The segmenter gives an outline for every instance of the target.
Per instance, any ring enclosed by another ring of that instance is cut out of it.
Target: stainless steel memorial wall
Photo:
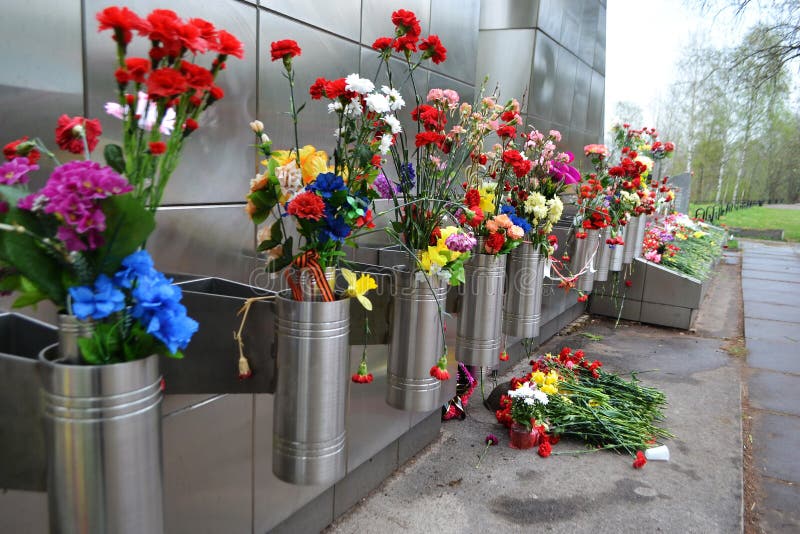
[[[371,77],[378,63],[370,46],[376,37],[391,34],[390,13],[401,7],[415,12],[423,23],[422,33],[437,33],[448,48],[448,62],[422,70],[418,83],[421,94],[431,87],[454,88],[468,101],[486,72],[502,85],[502,96],[519,96],[529,86],[525,114],[540,129],[561,129],[568,148],[578,155],[583,144],[601,140],[604,84],[605,0],[580,2],[567,0],[341,0],[326,2],[311,0],[71,0],[67,1],[29,0],[5,4],[0,34],[3,68],[0,72],[0,130],[4,144],[22,134],[40,137],[53,148],[55,120],[63,113],[102,119],[104,134],[101,143],[119,142],[119,122],[104,113],[104,103],[113,99],[113,51],[108,34],[98,34],[94,13],[110,5],[127,6],[143,15],[153,8],[171,8],[182,16],[201,17],[239,37],[245,45],[244,61],[231,61],[223,82],[226,98],[208,110],[173,177],[149,247],[161,271],[215,276],[246,283],[261,269],[253,255],[256,231],[244,211],[243,198],[255,166],[248,123],[258,117],[277,146],[291,145],[287,90],[278,63],[269,62],[269,42],[286,38],[296,39],[304,51],[296,61],[298,93],[320,76],[332,78],[359,71]],[[332,521],[439,434],[439,411],[408,413],[385,404],[387,345],[375,345],[370,350],[370,369],[376,377],[371,387],[350,387],[347,420],[347,477],[334,486],[301,486],[284,483],[272,474],[272,394],[225,394],[169,395],[169,384],[163,403],[163,450],[166,529],[168,533],[314,531]],[[35,486],[0,492],[0,532],[47,532],[47,495]],[[324,106],[307,98],[299,131],[302,142],[330,151],[334,125]],[[546,282],[543,340],[583,308]],[[21,448],[4,446],[13,437],[0,432],[0,463],[14,462]],[[360,260],[378,263],[377,242],[355,255]],[[455,380],[442,384],[442,403],[454,394]],[[350,374],[358,367],[361,348],[354,345],[350,361]],[[52,309],[23,312],[53,322]],[[235,374],[235,344],[228,356]],[[0,309],[8,309],[9,301],[0,299]]]

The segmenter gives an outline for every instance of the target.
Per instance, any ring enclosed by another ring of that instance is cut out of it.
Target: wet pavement
[[[752,428],[755,471],[761,491],[761,497],[757,503],[762,531],[767,533],[800,532],[800,245],[760,242],[743,240],[739,242],[743,250],[742,277],[745,335],[748,352],[747,361],[747,380]]]
[[[565,346],[584,349],[589,358],[604,360],[607,369],[624,374],[639,370],[642,382],[663,389],[668,399],[665,424],[677,437],[666,442],[672,455],[668,462],[651,461],[641,470],[633,469],[631,456],[605,451],[564,455],[568,451],[587,451],[580,443],[561,440],[550,459],[539,458],[534,450],[522,451],[509,448],[507,435],[492,413],[482,406],[480,390],[473,395],[466,420],[444,422],[439,439],[383,483],[377,490],[328,528],[327,532],[345,533],[400,532],[553,532],[576,533],[671,532],[733,533],[743,531],[741,360],[721,350],[729,340],[723,333],[737,329],[730,326],[731,318],[741,319],[740,303],[731,310],[723,305],[703,306],[721,313],[714,317],[699,317],[703,330],[694,335],[684,331],[623,322],[615,329],[613,320],[593,317],[579,327],[551,339],[535,353],[554,352]],[[475,468],[488,433],[498,435],[501,444],[489,449],[479,468]],[[498,381],[528,372],[527,357]],[[708,295],[723,298],[729,291],[712,291]],[[738,291],[738,265],[731,268]],[[493,386],[487,382],[484,393],[488,396]]]

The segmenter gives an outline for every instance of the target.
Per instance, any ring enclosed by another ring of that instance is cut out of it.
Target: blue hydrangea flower
[[[147,332],[163,343],[172,354],[186,347],[193,334],[198,330],[198,323],[187,316],[185,307],[180,303],[182,293],[179,287],[172,285],[171,280],[165,277],[162,273],[155,271],[153,276],[139,277],[132,292],[134,300],[132,315],[143,324]]]
[[[332,173],[322,173],[317,176],[314,182],[308,185],[306,189],[309,191],[316,192],[324,198],[329,198],[336,192],[347,189],[342,177]]]
[[[99,320],[123,309],[125,305],[125,294],[115,287],[112,281],[108,276],[101,274],[95,281],[94,286],[78,286],[69,288],[72,309],[72,313],[80,320],[92,319]]]
[[[138,277],[145,277],[154,276],[157,272],[154,268],[154,264],[152,258],[146,250],[141,250],[131,254],[122,261],[122,268],[114,274],[114,282],[119,286],[127,288],[131,288],[134,280]]]
[[[340,242],[344,242],[345,238],[350,234],[351,228],[346,223],[343,217],[339,216],[333,217],[329,215],[325,218],[326,226],[320,231],[319,242],[324,243],[331,239]]]
[[[509,205],[505,205],[501,206],[500,213],[503,214],[510,216],[516,215],[516,210],[514,206]]]
[[[513,224],[522,228],[525,233],[531,232],[532,228],[531,224],[524,218],[514,215],[510,215],[509,219],[510,218]]]

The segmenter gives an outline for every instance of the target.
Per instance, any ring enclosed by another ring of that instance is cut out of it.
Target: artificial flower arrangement
[[[576,183],[580,180],[580,173],[569,164],[574,160],[572,153],[556,151],[556,145],[561,139],[561,133],[553,129],[546,135],[532,128],[526,133],[517,134],[515,126],[522,121],[516,111],[514,119],[508,112],[503,117],[510,120],[496,131],[504,142],[495,146],[491,165],[487,170],[488,174],[499,176],[502,182],[500,198],[503,204],[499,212],[510,217],[514,224],[523,230],[525,238],[546,258],[554,252],[554,245],[549,234],[563,213],[563,204],[560,197],[566,186]]]
[[[123,121],[123,146],[109,144],[103,149],[107,167],[90,159],[103,131],[99,120],[62,115],[55,131],[59,148],[86,158],[61,164],[40,140],[20,139],[4,146],[5,163],[0,174],[2,205],[0,216],[0,260],[8,268],[1,287],[19,294],[14,307],[32,305],[48,299],[62,312],[91,323],[92,336],[77,340],[84,363],[105,364],[135,360],[156,353],[179,358],[198,326],[180,302],[181,290],[155,268],[143,246],[155,226],[154,212],[158,207],[187,137],[198,128],[201,113],[224,95],[214,82],[229,56],[242,58],[242,44],[232,35],[201,19],[183,20],[172,11],[156,9],[143,19],[127,8],[109,7],[98,13],[99,31],[111,30],[117,49],[118,67],[115,73],[119,98],[106,109]],[[42,189],[31,194],[23,189],[30,171],[38,170],[36,163],[42,152],[53,158],[57,166]],[[149,39],[151,47],[147,58],[125,57],[134,32]],[[200,56],[209,51],[216,53],[210,71],[196,63]]]
[[[531,415],[529,425],[539,431],[539,456],[546,457],[551,454],[552,448],[562,437],[577,439],[592,448],[585,451],[611,449],[624,451],[636,456],[634,467],[642,467],[642,451],[653,446],[657,440],[672,438],[671,432],[658,425],[663,418],[662,410],[667,401],[664,394],[657,389],[641,385],[635,375],[629,380],[602,369],[602,362],[595,360],[590,362],[582,351],[564,347],[558,355],[547,354],[533,361],[531,372],[521,378],[512,378],[509,392],[501,398],[500,407],[495,413],[497,421],[508,427]]]
[[[674,213],[663,218],[656,223],[649,226],[645,235],[642,252],[645,259],[662,265],[701,280],[705,280],[710,276],[714,262],[721,256],[725,234],[724,230],[690,218],[686,214]]]

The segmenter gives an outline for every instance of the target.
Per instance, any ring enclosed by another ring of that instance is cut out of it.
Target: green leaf
[[[274,248],[282,242],[283,238],[281,227],[281,220],[276,220],[270,228],[270,238],[261,242],[258,246],[258,251],[260,252]]]
[[[37,241],[25,234],[10,232],[2,235],[2,254],[6,261],[13,266],[44,295],[55,303],[59,308],[64,306],[66,291],[61,283],[63,267],[58,260],[45,252]]]
[[[155,221],[154,214],[144,207],[139,200],[131,194],[111,196],[101,202],[107,225],[103,237],[106,244],[95,252],[99,272],[111,275],[117,271],[123,259],[142,246],[155,227]]]
[[[104,363],[103,357],[100,348],[96,339],[93,337],[91,338],[80,338],[77,340],[81,355],[84,361],[90,364],[98,365]]]
[[[180,351],[176,351],[175,353],[168,353],[167,356],[171,358],[178,359],[182,359],[184,358],[184,354]]]
[[[288,266],[291,262],[293,258],[292,250],[293,244],[293,237],[289,237],[283,245],[283,255],[273,260],[267,264],[266,269],[267,272],[277,272]]]
[[[126,165],[123,150],[119,145],[113,144],[105,145],[104,152],[104,157],[108,166],[120,174],[125,174],[126,169]]]
[[[306,102],[305,102],[296,110],[296,114],[300,115],[299,114],[306,106]]]

